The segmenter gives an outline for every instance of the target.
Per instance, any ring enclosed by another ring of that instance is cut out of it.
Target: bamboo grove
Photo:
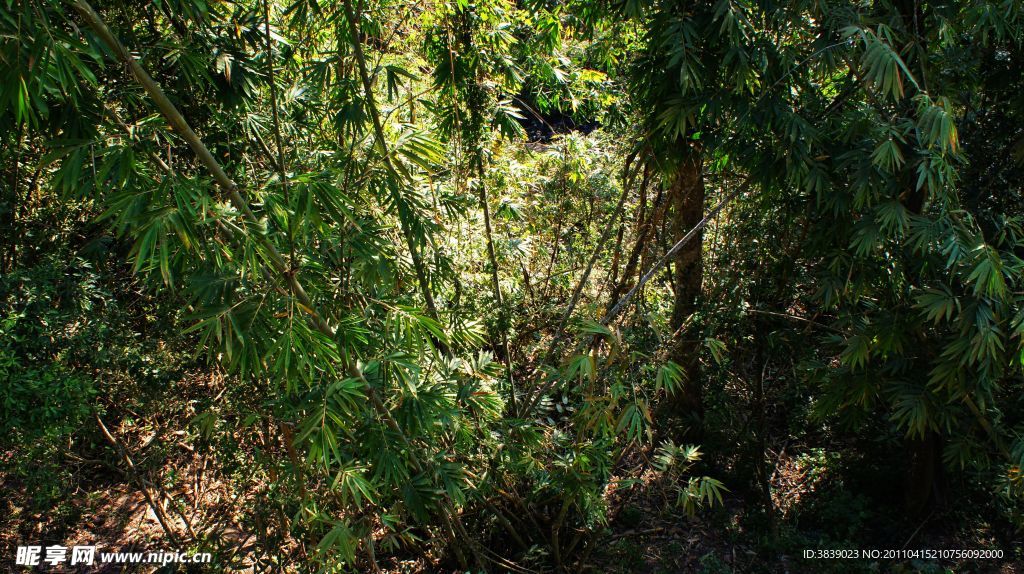
[[[600,554],[619,512],[614,493],[640,488],[652,474],[680,525],[742,505],[753,527],[771,540],[759,571],[773,571],[791,522],[774,482],[786,446],[884,469],[893,515],[931,516],[970,501],[1010,539],[1021,527],[1024,454],[1024,195],[1024,6],[1017,0],[940,3],[927,0],[508,1],[272,0],[7,0],[0,3],[0,361],[5,489],[34,484],[33,504],[43,508],[61,495],[72,471],[51,457],[102,458],[162,502],[150,501],[168,538],[193,549],[212,549],[222,571],[248,564],[256,571],[381,571],[411,557],[438,571],[577,571]],[[235,509],[187,518],[193,504],[152,455],[138,469],[118,432],[146,412],[161,418],[159,435],[186,436],[240,493]],[[225,533],[229,521],[258,543],[255,555],[236,552]],[[172,377],[218,376],[221,390],[173,386]]]

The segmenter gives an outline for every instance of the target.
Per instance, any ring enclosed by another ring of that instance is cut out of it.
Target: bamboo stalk
[[[508,381],[511,412],[518,412],[512,366],[512,360],[509,347],[507,330],[508,326],[508,313],[505,307],[500,285],[497,260],[494,245],[488,197],[484,177],[483,157],[478,157],[478,197],[484,217],[485,228],[486,248],[491,269],[492,290],[499,313],[498,329],[500,333],[500,343]]]
[[[285,203],[288,209],[287,233],[289,252],[289,267],[294,267],[296,263],[293,233],[293,218],[290,212],[290,193],[285,161],[284,146],[280,122],[275,69],[273,61],[273,51],[270,27],[270,13],[269,0],[263,0],[264,18],[264,31],[267,54],[267,70],[272,112],[273,127],[277,154],[276,162],[283,189]]]
[[[372,84],[368,73],[357,21],[350,0],[344,0],[343,5],[359,74],[363,87],[375,134],[376,146],[389,172],[398,179],[411,180],[411,177],[401,164],[393,162],[388,149],[379,111],[377,107]],[[414,240],[410,225],[396,200],[400,224],[412,259],[415,273],[429,313],[433,319],[438,320],[437,309],[421,257]],[[447,346],[442,342],[443,352],[447,353]]]
[[[89,26],[125,65],[151,98],[171,125],[183,138],[228,196],[231,203],[242,215],[247,224],[256,228],[258,221],[238,187],[230,178],[160,87],[115,36],[86,0],[73,0],[73,4]],[[267,236],[261,233],[254,233],[256,240],[266,252],[274,271],[284,277],[294,297],[309,313],[308,319],[315,328],[333,340],[335,333],[323,316],[318,313],[314,304],[295,274],[288,266],[287,262]],[[406,446],[411,447],[411,442],[401,429],[376,391],[354,365],[349,363],[345,365],[349,374],[363,382],[364,390],[378,415],[391,430],[395,432]],[[451,518],[459,515],[448,505],[444,505],[441,517],[451,531]],[[423,467],[409,447],[408,455],[410,464],[416,472],[423,472]],[[457,544],[453,544],[457,556],[463,556]],[[459,562],[465,562],[464,556]],[[351,11],[346,1],[346,7]]]

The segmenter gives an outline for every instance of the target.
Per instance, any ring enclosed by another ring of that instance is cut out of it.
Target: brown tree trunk
[[[907,509],[912,515],[920,516],[935,508],[943,506],[945,502],[945,492],[944,469],[942,461],[942,440],[940,435],[933,431],[928,431],[923,438],[907,439],[905,443],[908,462],[907,479],[905,486],[905,501]]]
[[[676,242],[699,223],[704,215],[705,190],[702,161],[699,150],[693,146],[686,146],[667,193],[671,211],[668,226],[672,244]],[[703,275],[703,231],[695,239],[686,244],[676,257],[672,277],[675,297],[670,324],[673,334],[680,329],[691,314],[696,310],[701,292]],[[675,394],[674,409],[676,414],[700,419],[703,413],[703,404],[699,368],[699,344],[684,332],[676,334],[672,352],[672,359],[685,369],[686,378],[682,391]]]

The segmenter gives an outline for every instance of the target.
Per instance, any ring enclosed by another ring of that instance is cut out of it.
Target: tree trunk
[[[944,469],[942,461],[942,440],[940,435],[933,431],[928,431],[923,438],[907,439],[905,443],[908,462],[907,475],[905,487],[905,502],[907,509],[912,515],[919,516],[927,514],[930,510],[943,506],[945,502],[945,490]]]
[[[693,146],[686,146],[668,190],[668,199],[671,211],[668,230],[674,243],[701,222],[704,210],[705,192],[702,161],[699,150]],[[701,292],[703,273],[703,232],[698,230],[698,235],[683,247],[676,257],[672,277],[675,296],[670,325],[673,333],[679,330],[691,314],[696,310]],[[699,345],[685,333],[677,333],[673,344],[672,359],[685,369],[686,377],[682,391],[676,394],[673,409],[676,414],[699,420],[703,413],[703,404],[699,368]]]

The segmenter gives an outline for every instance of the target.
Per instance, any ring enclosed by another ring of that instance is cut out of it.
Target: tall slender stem
[[[481,153],[477,161],[479,174],[478,187],[479,199],[484,217],[486,241],[486,245],[491,271],[492,290],[498,310],[498,328],[502,355],[501,359],[505,364],[506,373],[509,385],[509,395],[511,411],[514,413],[518,411],[511,356],[508,341],[508,312],[505,306],[501,290],[496,254],[494,246],[489,204],[484,176],[483,158]]]
[[[376,139],[376,146],[389,172],[399,181],[411,181],[411,176],[400,163],[393,162],[386,140],[370,77],[368,73],[356,16],[350,0],[344,0],[343,6],[351,38],[351,42],[364,92],[367,107],[370,113]],[[402,206],[405,202],[396,186],[394,197],[402,229],[412,260],[414,269],[428,312],[433,319],[438,320],[438,313],[421,256],[415,242],[407,215],[403,211]],[[446,346],[443,351],[447,351]]]
[[[293,219],[291,215],[291,207],[289,184],[285,161],[284,146],[280,121],[273,49],[270,28],[270,13],[269,0],[263,0],[264,14],[264,27],[267,57],[267,66],[274,132],[277,154],[277,167],[284,194],[284,200],[286,205],[287,221],[286,227],[289,246],[289,266],[294,269],[295,263],[295,249],[293,233]]]

